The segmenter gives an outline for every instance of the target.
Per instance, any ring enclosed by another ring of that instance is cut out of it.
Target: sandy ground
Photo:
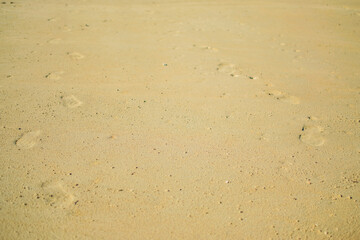
[[[105,0],[72,1],[68,0],[18,1],[0,3],[0,170],[0,239],[360,239],[360,112],[360,2],[355,0],[250,1],[232,0]]]

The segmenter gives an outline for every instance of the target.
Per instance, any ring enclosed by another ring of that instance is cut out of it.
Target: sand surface
[[[359,112],[360,90],[360,2],[355,0],[270,0],[252,1],[230,0],[42,0],[0,2],[0,239],[360,239],[360,117]]]

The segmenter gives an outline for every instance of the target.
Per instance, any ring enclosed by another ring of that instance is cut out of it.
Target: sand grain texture
[[[354,0],[310,1],[166,0],[138,1],[98,0],[33,0],[29,1],[5,1],[0,4],[0,211],[0,239],[282,239],[360,239],[360,117],[359,112],[360,90],[360,3]]]

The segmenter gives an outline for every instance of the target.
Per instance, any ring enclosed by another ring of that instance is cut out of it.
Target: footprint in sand
[[[75,108],[81,106],[83,103],[74,96],[72,95],[68,96],[62,97],[63,105],[66,107],[71,108]]]
[[[85,56],[83,54],[76,52],[69,52],[67,53],[70,58],[74,60],[80,60],[84,58]]]
[[[59,71],[57,72],[51,72],[44,76],[48,79],[53,80],[58,80],[62,77],[60,76],[65,72],[63,71]]]
[[[40,130],[36,130],[38,131],[33,131],[26,133],[15,142],[16,146],[17,146],[21,149],[29,149],[35,146],[37,143],[39,139],[41,132]]]
[[[198,46],[194,44],[193,46],[202,50],[216,52],[218,52],[218,50],[219,49],[215,48],[209,46],[201,45],[203,46]]]
[[[288,103],[293,104],[299,104],[300,102],[300,101],[297,97],[289,95],[280,91],[276,90],[270,90],[266,92],[267,94],[268,95],[273,97],[278,100]]]
[[[58,38],[54,38],[49,40],[46,42],[52,44],[57,44],[61,43],[62,39]]]
[[[53,207],[58,208],[67,208],[74,204],[76,202],[75,199],[74,195],[67,191],[66,190],[61,182],[55,182],[49,181],[41,184],[42,193],[41,195],[46,204]]]
[[[302,128],[302,132],[299,136],[300,141],[306,144],[313,146],[320,146],[324,144],[325,143],[325,139],[322,135],[323,131],[323,128],[319,126],[315,125],[304,125]]]
[[[63,32],[68,32],[72,31],[72,29],[66,25],[64,25],[64,26],[57,28]]]
[[[242,70],[237,66],[233,64],[229,63],[220,63],[217,68],[217,72],[218,71],[222,73],[225,73],[233,77],[237,77],[241,76],[242,72]]]

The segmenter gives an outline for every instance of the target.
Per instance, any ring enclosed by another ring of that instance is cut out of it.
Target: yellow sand
[[[360,239],[360,113],[360,2],[356,0],[298,0],[290,1],[270,0],[252,1],[230,0],[31,0],[7,1],[0,3],[0,190],[0,239],[256,239]]]

